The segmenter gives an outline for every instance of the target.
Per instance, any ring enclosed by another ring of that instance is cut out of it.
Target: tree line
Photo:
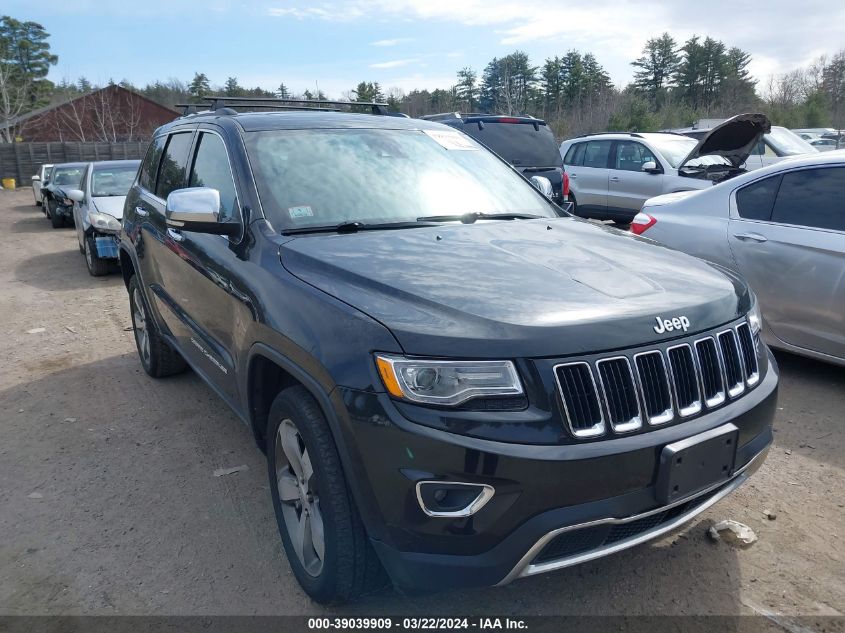
[[[699,118],[725,117],[744,111],[763,111],[776,123],[794,127],[845,127],[845,49],[794,71],[769,78],[762,86],[749,73],[751,53],[710,37],[694,36],[680,43],[668,33],[647,40],[640,56],[631,62],[634,79],[626,86],[616,86],[594,53],[571,50],[535,64],[523,50],[492,59],[480,72],[468,66],[457,71],[453,86],[433,90],[384,88],[376,81],[362,81],[339,96],[341,100],[386,103],[390,109],[413,117],[451,111],[530,115],[545,119],[561,137],[600,131],[649,131],[690,125]],[[49,35],[40,24],[0,17],[0,140],[9,141],[7,122],[26,112],[48,104],[67,102],[99,87],[84,77],[54,85],[46,76],[58,58],[50,50]],[[197,72],[190,81],[173,78],[137,86],[126,80],[118,83],[170,108],[177,103],[201,101],[212,96],[282,98],[324,100],[328,96],[317,87],[296,92],[282,81],[275,90],[241,85],[237,77],[228,77],[223,85],[213,85],[205,72]]]

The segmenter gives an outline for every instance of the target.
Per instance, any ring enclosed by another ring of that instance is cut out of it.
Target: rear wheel
[[[568,195],[568,201],[572,203],[571,212],[573,215],[577,215],[577,203],[574,195],[570,189],[570,191]]]
[[[183,358],[161,337],[153,320],[149,315],[137,276],[133,275],[130,280],[128,287],[130,302],[130,309],[136,345],[141,363],[146,373],[155,378],[160,378],[179,373],[185,370],[186,364]]]
[[[102,276],[107,275],[110,271],[111,265],[110,261],[99,257],[96,250],[95,238],[92,236],[86,236],[84,239],[84,251],[87,267],[90,275],[95,276]]]
[[[273,505],[281,538],[292,570],[303,589],[314,600],[321,603],[344,602],[385,585],[387,578],[371,546],[347,485],[335,444],[327,422],[315,400],[305,388],[298,386],[281,391],[271,406],[266,434],[266,452]]]

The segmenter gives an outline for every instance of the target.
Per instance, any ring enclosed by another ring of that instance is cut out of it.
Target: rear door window
[[[156,187],[156,195],[163,200],[174,190],[185,187],[188,156],[192,137],[191,131],[181,133],[175,133],[170,136],[162,157]]]
[[[585,167],[604,168],[608,168],[608,160],[612,141],[590,141],[586,143],[583,165]]]
[[[845,231],[845,167],[833,167],[801,170],[784,174],[771,217],[774,222],[828,230]]]
[[[565,165],[582,166],[585,150],[585,143],[575,143],[568,151],[564,160]]]
[[[551,130],[545,125],[539,125],[537,130],[532,123],[510,123],[483,121],[481,130],[476,122],[465,123],[463,131],[489,148],[514,166],[523,167],[556,167],[562,164],[560,153]]]
[[[763,179],[740,189],[736,194],[737,209],[740,216],[744,219],[763,221],[769,221],[772,216],[772,210],[778,191],[782,176],[778,175],[773,177]]]

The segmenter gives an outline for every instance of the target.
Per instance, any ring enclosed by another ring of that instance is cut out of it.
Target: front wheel
[[[386,584],[386,576],[370,544],[345,479],[340,460],[329,426],[317,403],[307,390],[299,386],[284,390],[276,398],[271,407],[266,434],[266,451],[272,499],[279,531],[291,568],[304,591],[314,600],[321,603],[345,602]]]
[[[160,378],[179,373],[185,370],[186,364],[184,360],[161,336],[154,321],[150,316],[145,302],[137,275],[132,275],[128,287],[130,302],[130,309],[135,340],[137,349],[141,363],[146,373],[155,378]]]
[[[62,228],[65,223],[64,216],[59,213],[57,209],[57,205],[54,203],[52,206],[50,216],[51,224],[54,229]]]
[[[84,239],[84,253],[89,274],[96,277],[107,275],[110,271],[110,264],[109,260],[101,258],[97,253],[95,239],[93,236],[86,236]]]

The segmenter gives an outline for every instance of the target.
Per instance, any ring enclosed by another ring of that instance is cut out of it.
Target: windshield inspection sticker
[[[288,210],[289,214],[292,219],[297,219],[307,217],[313,217],[313,212],[310,206],[297,206],[293,207],[289,207]]]
[[[461,132],[453,131],[427,130],[423,130],[423,132],[447,150],[478,150],[478,146],[473,143],[470,139]]]

